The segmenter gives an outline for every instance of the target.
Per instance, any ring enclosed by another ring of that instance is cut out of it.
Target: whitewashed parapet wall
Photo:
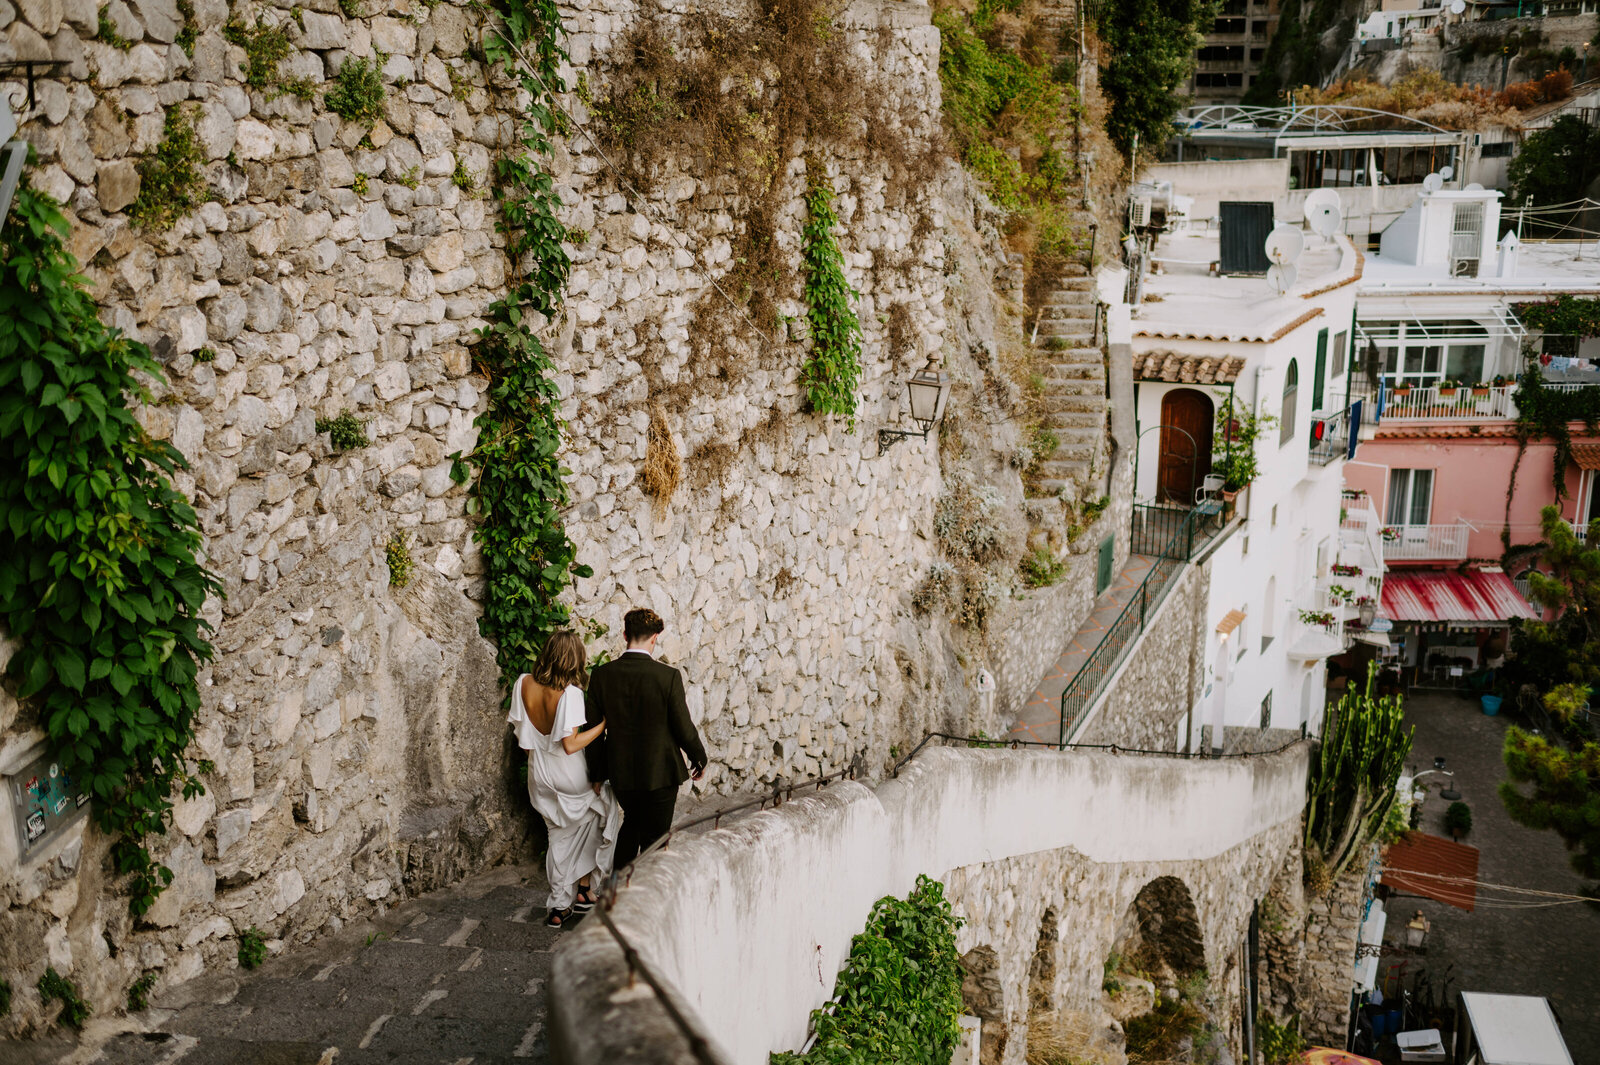
[[[503,724],[493,650],[476,632],[483,570],[447,456],[472,445],[488,382],[475,374],[469,342],[508,277],[493,201],[452,181],[458,167],[485,186],[492,154],[512,145],[514,93],[488,84],[473,49],[483,15],[457,3],[365,0],[356,19],[328,0],[281,6],[195,0],[193,56],[175,43],[189,18],[173,0],[109,0],[105,15],[129,48],[98,41],[100,6],[92,0],[0,0],[0,58],[57,58],[66,66],[40,81],[22,132],[39,151],[34,183],[69,205],[73,245],[109,321],[152,345],[170,377],[141,418],[193,463],[177,484],[194,501],[226,597],[207,604],[218,658],[205,671],[196,755],[215,762],[204,797],[183,804],[158,852],[178,878],[137,928],[105,870],[106,840],[77,828],[30,861],[0,869],[0,974],[18,990],[6,1031],[29,1031],[45,1016],[32,986],[48,962],[106,1011],[142,972],[157,973],[159,991],[210,966],[233,965],[238,931],[259,926],[273,947],[309,939],[399,897],[525,850],[528,816]],[[950,655],[942,622],[913,614],[909,597],[937,552],[929,522],[942,482],[934,442],[877,453],[876,426],[899,421],[905,372],[885,351],[889,304],[907,304],[919,349],[969,377],[1007,312],[995,310],[993,225],[962,275],[949,254],[983,211],[957,168],[887,209],[883,173],[861,159],[832,159],[847,274],[858,291],[865,342],[861,425],[853,435],[797,410],[799,360],[755,372],[727,399],[691,399],[668,416],[679,453],[734,441],[779,408],[787,428],[743,444],[718,484],[687,483],[659,513],[638,486],[647,422],[639,357],[654,340],[666,380],[694,356],[692,306],[728,261],[730,215],[686,172],[647,202],[629,197],[581,135],[559,145],[554,164],[568,225],[581,232],[565,316],[547,330],[559,368],[574,500],[567,527],[595,575],[574,587],[575,614],[611,625],[614,652],[623,609],[649,603],[669,619],[665,653],[683,668],[714,759],[707,785],[724,792],[841,766],[863,750],[880,759],[928,726],[979,727],[968,686],[982,659]],[[937,39],[923,7],[910,3],[852,8],[854,50],[879,73],[911,130],[931,131],[938,116]],[[141,159],[156,148],[170,107],[193,107],[213,198],[163,234],[130,225]],[[1003,693],[1022,693],[1087,606],[1081,558],[1072,581],[996,618],[990,644],[1003,649]],[[315,101],[248,90],[224,25],[259,18],[282,25],[294,44],[279,74],[316,84]],[[370,131],[329,114],[321,98],[344,59],[386,53],[384,120]],[[603,77],[607,52],[638,12],[628,3],[564,7],[575,74]],[[0,773],[27,757],[42,738],[24,708],[0,694]],[[348,409],[364,422],[370,446],[336,453],[314,422]],[[404,534],[418,563],[410,587],[391,589],[383,545]],[[992,460],[1000,476],[1017,431],[997,425]],[[785,220],[792,248],[801,219],[798,200]]]

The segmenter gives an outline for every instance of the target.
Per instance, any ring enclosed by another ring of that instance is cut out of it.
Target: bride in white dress
[[[590,875],[609,876],[622,815],[609,784],[592,785],[588,779],[586,761],[580,752],[603,733],[604,721],[585,730],[586,653],[581,638],[569,629],[551,635],[531,673],[517,677],[508,720],[528,758],[528,789],[530,801],[546,823],[549,841],[546,862],[550,890],[546,925],[561,928],[575,912],[587,912],[594,904]]]

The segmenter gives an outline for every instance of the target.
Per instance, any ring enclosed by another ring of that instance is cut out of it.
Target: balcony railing
[[[1450,525],[1390,525],[1382,531],[1384,561],[1410,561],[1461,560],[1467,558],[1467,544],[1470,527],[1463,522]]]
[[[1364,494],[1354,498],[1347,497],[1343,500],[1344,516],[1341,521],[1340,539],[1341,543],[1341,560],[1360,559],[1355,563],[1366,569],[1376,570],[1383,560],[1381,532],[1382,526]]]
[[[1518,413],[1514,400],[1515,385],[1506,385],[1477,391],[1463,387],[1446,392],[1435,386],[1386,389],[1383,417],[1388,420],[1415,419],[1515,419]]]
[[[1586,544],[1588,526],[1586,523],[1573,521],[1570,524],[1575,537],[1580,544]]]
[[[1345,407],[1328,414],[1318,414],[1312,421],[1312,436],[1309,456],[1312,461],[1325,466],[1336,459],[1344,459],[1348,456],[1351,420],[1349,407]]]

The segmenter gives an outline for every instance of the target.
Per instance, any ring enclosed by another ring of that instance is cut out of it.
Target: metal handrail
[[[1178,569],[1192,557],[1198,519],[1212,517],[1196,509],[1186,511],[1176,530],[1157,554],[1156,561],[1104,636],[1063,690],[1060,703],[1060,732],[1057,746],[1065,749],[1068,739],[1120,660],[1121,653],[1145,628],[1152,609],[1159,604],[1169,582]],[[1140,510],[1173,513],[1166,508],[1136,506],[1133,517],[1138,520]]]

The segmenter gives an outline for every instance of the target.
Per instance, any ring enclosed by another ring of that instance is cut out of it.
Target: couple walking
[[[508,720],[528,758],[529,800],[547,824],[549,840],[546,862],[550,891],[546,924],[555,928],[594,906],[591,875],[608,876],[613,868],[626,865],[669,830],[679,787],[685,779],[701,779],[708,758],[687,710],[683,680],[679,670],[654,660],[655,645],[665,625],[654,611],[638,607],[624,615],[625,653],[587,673],[584,641],[570,629],[551,635],[531,673],[520,675],[514,688]]]

